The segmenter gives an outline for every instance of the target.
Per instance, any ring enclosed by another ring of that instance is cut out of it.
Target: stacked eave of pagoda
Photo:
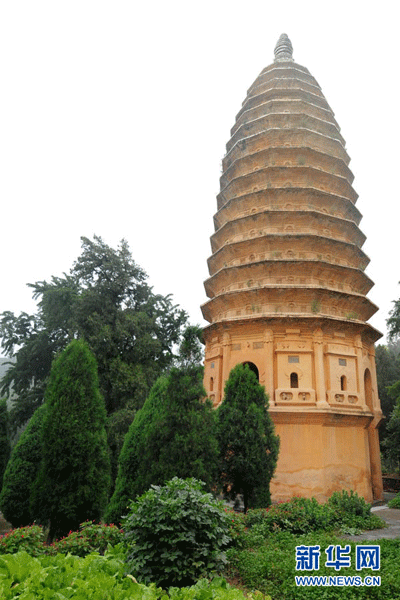
[[[319,318],[364,324],[378,309],[366,296],[373,284],[364,271],[369,261],[362,248],[366,237],[358,227],[362,216],[355,205],[358,197],[352,185],[353,175],[348,165],[350,161],[338,124],[317,82],[305,68],[295,63],[292,57],[284,54],[262,72],[250,88],[231,132],[220,181],[221,190],[217,197],[217,212],[214,218],[215,233],[211,237],[212,256],[208,260],[210,276],[204,284],[209,299],[202,307],[204,317],[213,325],[227,321],[260,318]],[[367,324],[372,339],[378,339],[380,334]]]

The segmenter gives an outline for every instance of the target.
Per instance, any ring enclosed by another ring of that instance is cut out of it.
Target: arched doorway
[[[259,381],[259,372],[257,367],[254,363],[250,362],[244,362],[243,365],[247,365],[250,369],[251,371],[255,373],[256,376],[258,381]]]

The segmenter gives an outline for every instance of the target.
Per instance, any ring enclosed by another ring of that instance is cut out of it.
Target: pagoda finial
[[[290,40],[287,34],[283,33],[280,37],[277,43],[274,51],[275,55],[274,62],[281,61],[286,61],[290,60],[293,61],[293,48]]]

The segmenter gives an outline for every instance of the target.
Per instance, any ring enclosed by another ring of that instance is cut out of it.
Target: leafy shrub
[[[395,497],[390,500],[389,499],[388,506],[390,508],[395,508],[400,509],[400,494],[397,494]]]
[[[272,506],[267,509],[254,510],[250,510],[246,516],[246,525],[250,527],[256,524],[260,525],[265,529],[269,531],[283,530],[298,534],[329,528],[330,514],[323,505],[320,505],[315,498],[308,499],[297,497],[293,497],[290,501],[277,504]]]
[[[107,549],[109,545],[114,546],[123,542],[124,535],[123,531],[114,525],[97,524],[91,521],[86,521],[79,526],[79,531],[70,532],[69,535],[53,543],[52,546],[57,552],[64,553],[70,553],[74,555],[83,557],[92,552],[96,551],[103,555]]]
[[[307,533],[313,531],[325,531],[336,530],[342,533],[354,532],[385,527],[384,521],[370,512],[371,506],[354,492],[341,491],[341,493],[335,492],[325,505],[320,505],[314,497],[310,499],[295,497],[286,502],[282,502],[265,509],[249,510],[245,517],[245,527],[259,526],[258,532],[288,531],[297,534]]]
[[[367,502],[355,492],[343,490],[340,492],[334,492],[328,500],[326,506],[331,512],[331,524],[332,528],[343,532],[349,528],[369,530],[385,527],[385,523],[377,516],[371,513],[371,505]]]
[[[45,553],[44,537],[43,528],[37,525],[31,525],[24,527],[14,529],[0,537],[0,554],[12,554],[20,551],[24,551],[33,556],[38,556]]]
[[[247,525],[246,519],[246,515],[242,513],[238,513],[232,510],[224,509],[229,518],[230,536],[234,545],[238,546],[242,543],[241,541]]]
[[[8,533],[0,537],[0,554],[15,553],[19,551],[24,551],[33,556],[38,556],[44,554],[69,553],[74,555],[83,557],[92,552],[97,552],[103,555],[110,546],[116,546],[122,543],[124,538],[124,534],[122,530],[113,525],[98,524],[88,521],[80,525],[79,531],[70,532],[69,535],[49,545],[45,544],[45,534],[42,526],[35,525],[14,529]]]
[[[347,515],[358,516],[365,518],[370,514],[371,505],[367,503],[363,497],[358,496],[358,494],[352,490],[349,493],[346,489],[339,492],[334,492],[328,500],[327,505],[339,516]]]
[[[203,491],[203,483],[192,478],[184,480],[175,477],[163,487],[154,486],[130,505],[130,513],[122,520],[128,547],[127,559],[129,571],[143,582],[153,581],[159,585],[185,585],[198,579],[202,574],[217,571],[221,568],[225,557],[223,551],[229,543],[229,518],[221,502],[216,501],[212,495]]]

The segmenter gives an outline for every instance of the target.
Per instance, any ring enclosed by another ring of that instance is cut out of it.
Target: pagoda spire
[[[277,43],[274,51],[275,57],[274,61],[286,61],[290,60],[293,61],[293,49],[292,44],[287,34],[283,33],[280,37]]]

